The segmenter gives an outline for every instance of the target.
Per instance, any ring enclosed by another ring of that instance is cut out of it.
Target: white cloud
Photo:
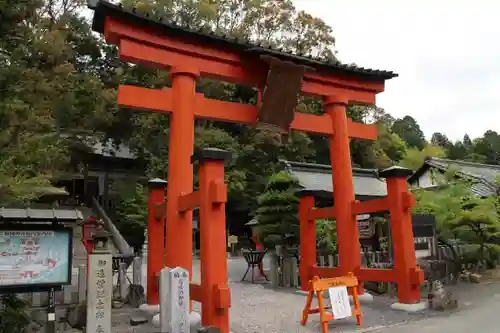
[[[461,139],[466,132],[472,137],[480,136],[488,129],[500,131],[500,45],[498,41],[500,34],[500,24],[497,17],[500,10],[500,3],[490,0],[418,0],[344,0],[294,0],[298,8],[320,17],[333,27],[340,59],[345,62],[352,62],[365,67],[393,70],[401,76],[387,82],[385,92],[379,95],[378,104],[396,117],[411,115],[416,119],[428,137],[438,131],[445,133],[451,140]]]

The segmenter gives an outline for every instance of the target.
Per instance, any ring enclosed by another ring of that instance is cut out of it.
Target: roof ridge
[[[331,172],[331,165],[314,163],[304,162],[300,162],[285,160],[284,159],[280,161],[288,166],[293,168],[293,166],[300,167],[316,169],[327,170]],[[352,167],[353,172],[366,173],[372,173],[376,175],[377,175],[379,170],[375,169]]]
[[[455,163],[465,165],[473,166],[486,167],[492,169],[499,169],[500,171],[500,165],[488,164],[471,162],[467,161],[459,160],[446,159],[437,157],[428,157],[427,156],[426,161],[442,161],[446,163]]]

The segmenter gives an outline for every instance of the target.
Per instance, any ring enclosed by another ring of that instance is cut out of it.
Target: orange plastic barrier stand
[[[357,325],[362,326],[362,315],[357,292],[358,280],[351,272],[347,276],[325,279],[320,279],[317,275],[310,281],[310,285],[305,307],[302,316],[301,325],[305,326],[309,315],[319,313],[321,322],[322,332],[324,333],[328,333],[328,321],[335,320],[333,314],[325,311],[332,308],[328,306],[325,307],[323,296],[323,292],[328,291],[329,288],[334,287],[343,286],[347,287],[349,294],[352,294],[354,307],[352,314],[356,317]],[[315,292],[318,300],[318,308],[311,308],[313,299]]]

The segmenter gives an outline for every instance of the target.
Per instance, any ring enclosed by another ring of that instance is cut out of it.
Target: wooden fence
[[[469,245],[454,245],[453,247],[458,258],[455,258],[453,252],[449,247],[443,246],[438,246],[432,255],[431,259],[427,261],[428,266],[422,267],[426,272],[426,276],[429,280],[434,279],[439,279],[446,283],[452,279],[457,277],[457,271],[467,270],[471,272],[481,273],[486,270],[486,262],[483,261],[474,263],[462,263],[457,269],[456,262],[459,262],[461,256],[475,251],[476,247]],[[300,281],[298,268],[300,259],[296,256],[280,261],[275,255],[271,254],[270,278],[273,286],[299,287]],[[361,265],[363,267],[385,269],[390,268],[394,266],[391,256],[388,252],[382,251],[363,251],[360,253]],[[317,263],[318,267],[339,267],[339,254],[319,254],[317,257]],[[495,260],[496,265],[500,264],[500,257]]]

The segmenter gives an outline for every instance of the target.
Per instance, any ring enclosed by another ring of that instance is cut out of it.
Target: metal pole
[[[47,330],[46,328],[47,333],[55,333],[56,331],[56,325],[55,300],[55,288],[50,288],[48,292],[48,297],[47,318]]]

